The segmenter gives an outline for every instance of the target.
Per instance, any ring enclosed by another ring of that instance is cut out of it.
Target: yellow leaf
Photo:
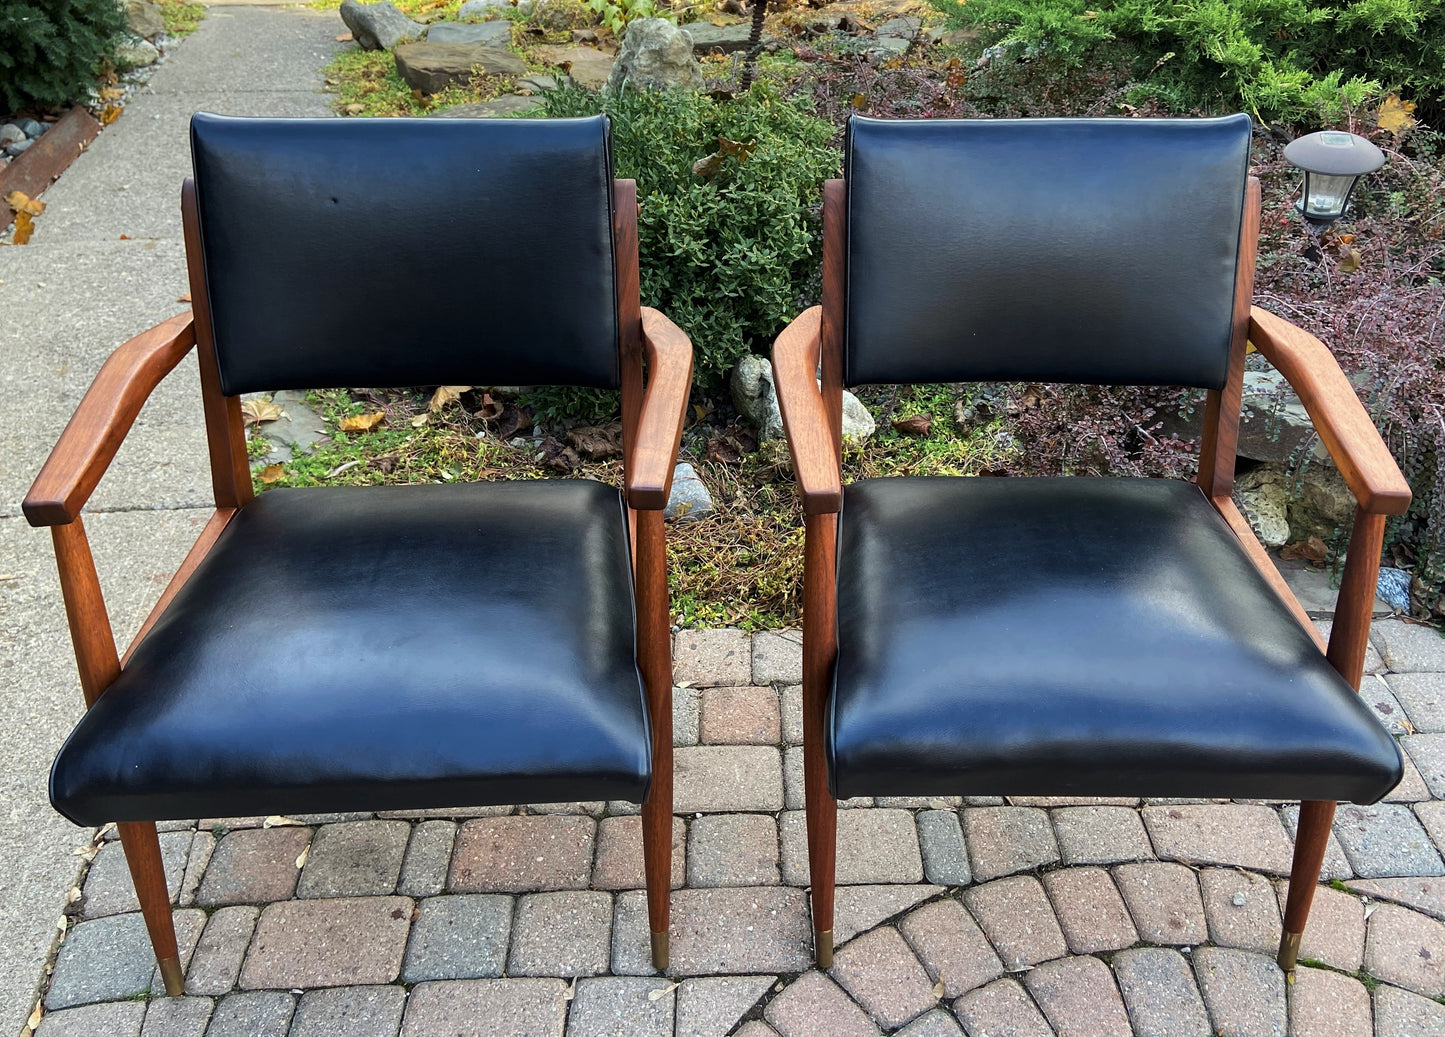
[[[649,991],[648,996],[648,1001],[657,1001],[680,986],[680,982],[674,982],[666,986]]]
[[[693,407],[695,415],[695,420],[700,422],[705,418],[708,412],[706,406],[699,404],[694,404]]]
[[[43,1017],[43,1008],[41,1003],[37,1002],[34,1009],[27,1020],[26,1026],[32,1031],[37,1029]]]
[[[281,815],[271,815],[266,818],[263,823],[263,828],[268,829],[275,827],[300,826],[303,822]]]
[[[118,105],[112,104],[107,104],[100,113],[98,119],[103,126],[107,126],[112,124],[120,117],[122,110]]]
[[[34,229],[32,217],[27,212],[20,212],[15,215],[12,243],[16,245],[26,245],[30,239]]]
[[[432,396],[428,404],[428,409],[433,413],[438,412],[450,404],[459,400],[461,394],[471,390],[472,386],[456,385],[443,385],[438,387]]]
[[[373,428],[384,420],[385,415],[382,410],[370,413],[350,416],[340,420],[339,427],[342,431],[366,431]]]
[[[121,99],[124,95],[124,91],[116,87],[108,87],[101,91],[101,98],[107,101],[112,101]]]
[[[1350,245],[1342,245],[1340,249],[1339,266],[1342,273],[1350,274],[1356,271],[1361,265],[1361,254]]]
[[[248,425],[277,420],[283,416],[281,409],[271,401],[260,397],[245,400],[242,404],[241,409],[243,417]]]
[[[933,986],[933,993],[936,998],[943,998],[946,989],[942,976]]]
[[[285,476],[284,465],[279,463],[269,465],[262,469],[259,475],[260,481],[264,484],[270,484],[278,481]]]
[[[864,107],[866,103],[866,98],[864,94],[860,93],[855,93],[851,100],[852,107],[856,109],[860,109]]]
[[[425,426],[430,420],[430,412],[422,412],[410,419],[410,425],[414,428],[419,428]]]
[[[1385,100],[1378,111],[1376,121],[1378,126],[1391,132],[1398,137],[1415,125],[1417,120],[1411,114],[1416,107],[1414,102],[1402,100],[1398,94],[1391,94]]]
[[[295,865],[298,869],[302,869],[305,865],[308,859],[310,846],[308,844],[297,857],[295,861]]]
[[[18,212],[24,212],[33,217],[41,215],[45,210],[47,204],[37,199],[33,199],[16,189],[5,196],[6,203],[14,210]]]

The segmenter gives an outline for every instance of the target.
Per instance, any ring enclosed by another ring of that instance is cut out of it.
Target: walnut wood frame
[[[197,345],[215,511],[129,647],[133,650],[206,555],[233,516],[254,497],[239,397],[222,394],[211,332],[208,288],[200,251],[200,228],[193,181],[186,179],[182,192],[182,213],[193,308],[123,343],[105,362],[43,466],[22,506],[30,525],[51,528],[65,606],[86,706],[93,705],[121,672],[125,660],[119,656],[80,513],[153,389]],[[653,775],[647,800],[642,804],[644,854],[654,966],[667,968],[672,838],[672,762],[671,649],[663,516],[683,427],[691,381],[692,349],[687,336],[660,312],[640,305],[636,183],[618,180],[613,184],[614,238],[623,421],[624,477],[635,582],[638,662],[646,689],[652,737]],[[182,994],[183,980],[155,822],[124,822],[117,826],[168,995]]]
[[[1410,488],[1330,351],[1317,339],[1279,317],[1251,305],[1260,217],[1260,184],[1251,176],[1247,182],[1235,287],[1234,326],[1225,388],[1208,392],[1197,483],[1240,540],[1251,561],[1344,679],[1360,688],[1386,516],[1402,514],[1410,504]],[[843,333],[846,309],[847,197],[844,180],[825,182],[822,302],[798,316],[777,338],[773,352],[777,393],[805,513],[803,721],[805,789],[816,957],[821,968],[831,965],[837,805],[828,788],[822,726],[837,652],[835,567],[838,513],[841,508],[841,438]],[[1232,501],[1245,356],[1250,342],[1295,389],[1358,504],[1329,642],[1324,642]],[[1335,803],[1307,800],[1302,806],[1278,961],[1288,971],[1293,969],[1323,860]]]

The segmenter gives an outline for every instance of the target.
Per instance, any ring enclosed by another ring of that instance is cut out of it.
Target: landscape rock
[[[526,66],[520,57],[505,48],[473,44],[417,42],[399,44],[394,51],[398,73],[407,84],[425,93],[436,93],[453,83],[465,83],[471,80],[476,69],[491,74],[525,75]]]
[[[528,90],[534,93],[540,93],[558,89],[560,85],[557,78],[547,74],[533,74],[517,79],[517,89],[522,90]]]
[[[0,146],[16,143],[27,139],[27,135],[18,125],[11,123],[7,123],[0,127]]]
[[[363,4],[355,0],[342,0],[340,15],[360,47],[365,50],[392,49],[403,40],[420,38],[425,31],[425,26],[409,18],[387,0],[371,4]]]
[[[430,43],[469,44],[478,44],[502,47],[508,46],[511,41],[511,23],[506,20],[470,24],[457,22],[442,22],[431,25],[426,32],[426,41]]]
[[[151,42],[139,37],[132,37],[123,40],[114,48],[113,56],[117,68],[125,70],[145,67],[155,63],[159,58],[159,51]]]
[[[13,158],[21,154],[33,144],[33,140],[23,139],[22,140],[9,144],[4,147],[3,152],[6,157]]]
[[[886,21],[875,30],[875,36],[882,38],[899,38],[911,41],[917,34],[921,26],[921,19],[917,17],[896,17]]]
[[[621,49],[604,86],[606,93],[618,93],[626,84],[634,89],[702,89],[704,84],[701,68],[693,52],[693,39],[683,30],[662,18],[643,18],[635,20],[628,25]]]
[[[732,373],[729,383],[733,402],[738,411],[750,420],[759,431],[760,442],[782,438],[784,434],[771,363],[765,358],[750,354],[742,359]],[[844,390],[842,424],[844,438],[851,441],[865,440],[876,431],[876,423],[868,409],[850,392]]]
[[[715,52],[730,53],[747,50],[751,27],[747,22],[719,26],[704,22],[687,24],[683,30],[692,41],[694,52],[700,55]]]
[[[1290,528],[1287,515],[1289,494],[1288,475],[1271,466],[1264,466],[1236,478],[1233,497],[1241,512],[1262,544],[1271,548],[1283,547],[1290,539]]]
[[[548,64],[565,68],[578,86],[593,90],[602,89],[613,69],[613,59],[609,55],[588,46],[571,46],[545,45],[535,48],[536,57]]]
[[[531,110],[541,106],[542,100],[534,96],[506,95],[486,102],[458,105],[431,113],[433,117],[444,118],[493,118],[504,117]]]
[[[664,518],[680,521],[696,521],[713,510],[713,503],[707,489],[691,464],[684,462],[676,465],[670,496],[664,512]]]
[[[24,133],[26,137],[33,139],[40,137],[48,129],[50,124],[42,123],[34,119],[28,118],[22,118],[14,124]]]
[[[457,17],[461,19],[478,18],[486,17],[500,9],[507,8],[511,6],[508,0],[467,0],[458,8]]]
[[[163,12],[158,5],[147,0],[126,0],[127,23],[130,30],[135,36],[147,39],[152,39],[165,31]]]

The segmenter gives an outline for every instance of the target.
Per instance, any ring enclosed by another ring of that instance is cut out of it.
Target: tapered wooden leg
[[[803,641],[803,728],[805,796],[816,964],[823,969],[832,966],[837,814],[837,804],[828,787],[824,724],[832,668],[836,657],[836,602],[834,580],[834,564],[837,516],[821,515],[806,518]]]
[[[1301,807],[1282,936],[1276,961],[1287,972],[1294,972],[1301,941],[1320,875],[1336,804],[1330,801],[1303,801]]]
[[[642,805],[644,856],[653,965],[659,972],[668,968],[673,798],[672,672],[663,516],[661,511],[635,512],[635,545],[639,663],[647,691],[652,733],[652,781],[648,798]]]
[[[117,824],[122,845],[168,996],[180,996],[183,991],[183,979],[165,874],[156,825],[151,822],[129,822]]]

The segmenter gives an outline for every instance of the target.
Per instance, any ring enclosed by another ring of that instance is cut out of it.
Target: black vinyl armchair
[[[1248,172],[1249,118],[1201,120],[850,121],[844,179],[825,185],[823,304],[805,312],[776,340],[774,358],[779,396],[805,509],[804,720],[806,803],[817,960],[831,959],[837,798],[944,794],[1275,798],[1304,800],[1278,962],[1293,969],[1337,801],[1376,802],[1401,779],[1400,751],[1358,694],[1386,516],[1406,509],[1411,493],[1345,376],[1319,341],[1251,303],[1260,193]],[[841,485],[841,393],[845,384],[984,380],[1180,385],[1207,389],[1205,428],[1197,481],[1113,478],[890,478]],[[1230,499],[1247,340],[1290,379],[1359,503],[1329,646],[1321,641]]]
[[[195,177],[183,190],[184,227],[194,309],[123,344],[104,365],[23,504],[31,524],[51,527],[87,710],[55,760],[49,792],[57,810],[81,825],[116,821],[168,993],[180,993],[182,978],[154,821],[179,818],[611,799],[641,801],[653,959],[667,965],[672,796],[671,671],[663,518],[691,378],[691,345],[675,324],[639,303],[636,193],[632,181],[613,181],[606,117],[564,120],[248,120],[197,115],[191,124]],[[575,384],[622,390],[625,491],[583,480],[273,490],[253,498],[239,394],[263,389],[441,384]],[[195,346],[199,357],[216,511],[123,660],[118,657],[79,513],[150,391]]]

